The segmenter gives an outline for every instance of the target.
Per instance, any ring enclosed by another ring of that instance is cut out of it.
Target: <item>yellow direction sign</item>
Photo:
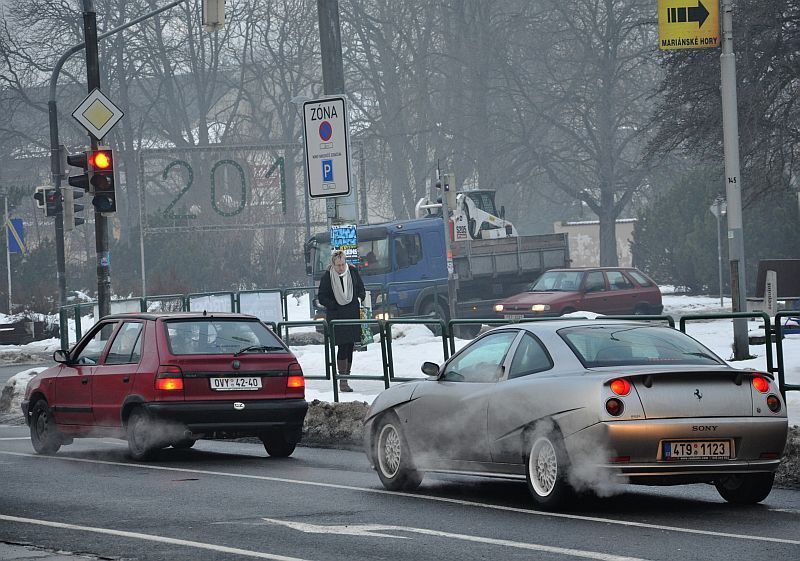
[[[718,0],[699,0],[658,0],[659,40],[659,45],[662,50],[696,48],[707,48],[716,47],[720,44],[719,37],[719,11]]]

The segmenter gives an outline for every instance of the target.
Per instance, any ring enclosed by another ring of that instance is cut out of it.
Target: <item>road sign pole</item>
[[[338,0],[317,0],[321,55],[322,61],[323,85],[324,95],[344,94],[345,90],[344,82],[342,52]],[[334,205],[333,217],[328,212],[327,221],[328,232],[333,223],[339,219],[339,197],[333,197]]]
[[[99,315],[101,318],[110,314],[110,294],[111,290],[110,267],[110,256],[108,248],[108,233],[107,220],[102,213],[95,209],[95,226],[97,265],[97,294]],[[96,14],[93,0],[83,0],[84,10],[84,36],[86,48],[87,83],[89,94],[100,87],[100,76],[96,22]],[[98,139],[89,134],[91,150],[96,150],[98,146]]]
[[[732,0],[722,0],[722,13],[721,95],[722,99],[724,151],[725,161],[725,178],[730,269],[731,275],[732,312],[746,311],[746,283],[741,194],[742,184],[740,174],[735,55],[733,49],[732,16]],[[743,360],[749,357],[749,344],[746,319],[736,319],[734,323],[734,357],[738,360]]]

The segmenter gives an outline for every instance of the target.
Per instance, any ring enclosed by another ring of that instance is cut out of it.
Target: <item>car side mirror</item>
[[[422,372],[428,376],[438,377],[440,368],[438,364],[431,362],[425,362],[423,363],[421,368]]]
[[[58,363],[66,364],[69,360],[68,352],[60,349],[53,352],[53,357],[54,361]]]

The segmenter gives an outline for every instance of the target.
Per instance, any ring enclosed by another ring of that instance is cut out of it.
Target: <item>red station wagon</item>
[[[32,446],[39,454],[53,454],[76,437],[110,436],[127,439],[131,457],[138,460],[147,459],[157,450],[166,447],[189,448],[200,438],[235,438],[245,436],[260,437],[269,455],[283,457],[291,455],[300,439],[307,408],[303,372],[295,357],[284,343],[254,316],[204,312],[159,314],[144,313],[111,315],[102,319],[69,351],[55,351],[54,358],[59,364],[43,371],[29,382],[22,408],[31,433]]]
[[[588,311],[606,315],[651,314],[661,314],[663,310],[661,293],[656,283],[636,268],[607,268],[594,268],[554,269],[545,272],[530,286],[529,291],[512,296],[495,304],[495,311],[507,319],[520,319],[526,317],[557,316],[577,311]]]

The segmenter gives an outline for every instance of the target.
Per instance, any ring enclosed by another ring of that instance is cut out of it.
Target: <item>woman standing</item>
[[[326,310],[326,320],[330,321],[338,319],[360,319],[360,301],[366,297],[365,287],[356,268],[346,263],[344,251],[340,250],[333,250],[331,258],[331,264],[326,273],[322,276],[318,292],[318,301]],[[348,392],[352,391],[345,377],[349,375],[351,368],[354,347],[356,343],[361,341],[361,325],[344,325],[334,327],[334,337],[337,348],[337,366],[340,378],[339,391]]]

